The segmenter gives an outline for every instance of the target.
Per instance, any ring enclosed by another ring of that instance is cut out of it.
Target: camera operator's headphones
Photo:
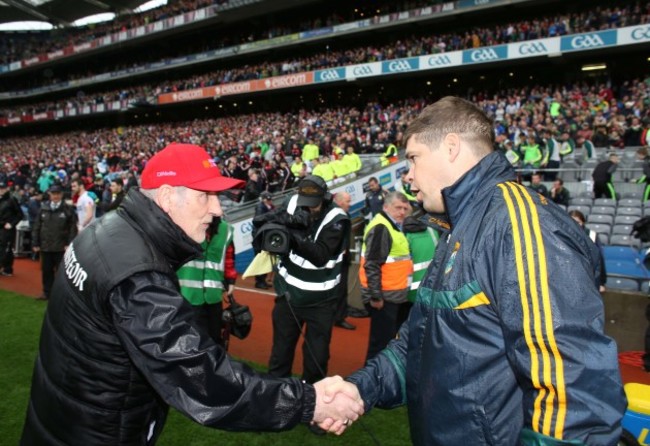
[[[325,204],[330,204],[333,200],[333,196],[328,190],[327,184],[324,179],[319,176],[315,175],[308,175],[301,180],[298,185],[298,193],[300,193],[302,187],[305,182],[309,182],[313,183],[320,189],[325,191],[321,201]]]

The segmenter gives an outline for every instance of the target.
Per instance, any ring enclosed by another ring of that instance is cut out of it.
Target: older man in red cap
[[[306,384],[295,378],[282,379],[262,377],[243,364],[233,361],[194,319],[192,307],[181,295],[175,273],[177,268],[201,254],[200,244],[212,219],[222,214],[217,192],[239,186],[241,181],[223,177],[205,150],[191,144],[170,144],[147,163],[141,179],[142,190],[131,188],[118,209],[87,227],[68,247],[50,294],[50,300],[42,330],[39,354],[34,369],[31,395],[21,445],[153,445],[162,430],[170,405],[195,421],[207,426],[232,430],[283,430],[302,422],[316,422],[339,433],[364,410],[359,401],[334,401],[327,406],[319,396],[325,383]]]

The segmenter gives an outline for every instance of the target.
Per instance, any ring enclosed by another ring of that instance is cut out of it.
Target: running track
[[[237,280],[235,296],[240,303],[249,305],[254,319],[251,333],[244,341],[231,337],[230,352],[233,356],[251,361],[263,365],[267,365],[271,349],[272,337],[271,313],[273,306],[274,292],[254,289],[252,277],[245,280]],[[348,318],[348,321],[356,325],[357,329],[352,331],[334,327],[331,345],[328,375],[336,374],[346,376],[363,366],[369,331],[369,318]],[[0,289],[12,291],[32,297],[41,295],[40,263],[24,258],[16,258],[14,268],[14,277],[0,277]],[[650,375],[639,368],[621,362],[621,371],[625,382],[640,382],[650,385]],[[302,368],[302,349],[299,344],[294,362],[293,372],[300,375]]]
[[[229,352],[235,357],[245,359],[263,365],[267,365],[269,360],[272,342],[272,334],[271,313],[273,306],[274,293],[270,291],[254,289],[254,279],[250,278],[243,280],[239,278],[236,284],[235,296],[240,303],[249,305],[253,315],[253,326],[250,334],[244,341],[231,337]],[[369,318],[348,318],[348,321],[357,326],[356,330],[352,331],[334,327],[330,355],[328,375],[336,374],[344,376],[348,375],[363,365],[366,351],[369,329]],[[42,293],[39,263],[25,258],[15,258],[14,277],[0,277],[0,289],[12,291],[32,297],[36,297]],[[300,374],[302,370],[302,349],[299,343],[294,362],[293,373]]]

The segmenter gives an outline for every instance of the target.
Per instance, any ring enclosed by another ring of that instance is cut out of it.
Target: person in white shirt
[[[78,231],[80,232],[92,222],[95,218],[95,201],[86,190],[82,180],[78,178],[71,181],[71,189],[73,194],[78,196],[76,203],[76,209],[78,220]]]

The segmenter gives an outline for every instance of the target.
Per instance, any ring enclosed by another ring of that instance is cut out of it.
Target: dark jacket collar
[[[472,203],[476,200],[483,199],[482,194],[492,193],[493,187],[502,182],[516,179],[515,173],[510,164],[503,154],[499,152],[493,152],[483,158],[452,185],[442,190],[442,193],[445,205],[447,220],[452,228],[459,221],[464,211],[472,212]]]
[[[135,227],[140,231],[147,242],[167,258],[174,271],[189,261],[198,257],[202,254],[202,246],[194,241],[177,225],[169,217],[158,205],[144,195],[136,188],[131,188],[117,210],[128,220],[133,222]]]

